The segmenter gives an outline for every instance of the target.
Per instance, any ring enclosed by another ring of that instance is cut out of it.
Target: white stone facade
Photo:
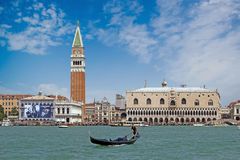
[[[235,103],[231,109],[231,117],[235,120],[240,121],[240,103],[236,103],[236,105]]]
[[[82,105],[81,103],[69,102],[56,102],[55,105],[55,121],[61,123],[81,123],[82,121]]]
[[[219,113],[221,107],[220,102],[220,96],[217,90],[211,90],[203,88],[190,87],[167,87],[167,83],[164,83],[162,87],[156,88],[143,88],[131,91],[126,91],[126,103],[127,121],[145,121],[146,123],[158,125],[159,124],[185,124],[202,123],[206,123],[211,121],[220,119],[222,117]]]

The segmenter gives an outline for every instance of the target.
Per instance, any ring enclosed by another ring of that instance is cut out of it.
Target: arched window
[[[136,97],[134,100],[134,104],[138,104],[138,99]]]
[[[199,100],[196,99],[194,103],[195,106],[199,106]]]
[[[146,104],[151,104],[151,99],[149,97],[146,101]]]
[[[208,106],[213,106],[213,100],[211,98],[208,102]]]
[[[165,102],[163,98],[160,99],[160,104],[164,104]]]
[[[175,105],[175,101],[173,99],[170,103],[170,105]]]
[[[184,98],[183,97],[181,103],[184,104],[186,104],[186,99]]]

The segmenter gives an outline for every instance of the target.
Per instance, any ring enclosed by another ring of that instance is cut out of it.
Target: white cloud
[[[69,93],[68,89],[64,87],[60,87],[55,84],[41,84],[37,87],[37,91],[40,91],[44,93],[45,94],[61,95],[64,96],[69,97]]]
[[[150,37],[145,25],[130,25],[123,27],[121,31],[120,29],[119,35],[119,39],[121,43],[127,45],[130,51],[133,55],[135,55],[139,56],[141,62],[145,62],[146,63],[150,61],[152,57],[151,46],[152,46],[157,43],[156,42],[156,41]]]
[[[0,46],[3,47],[6,45],[6,41],[8,33],[7,30],[11,28],[13,26],[11,26],[7,24],[0,24]]]
[[[121,45],[127,49],[131,54],[137,56],[142,63],[147,63],[151,60],[152,52],[151,48],[156,42],[149,34],[148,30],[146,25],[138,24],[134,22],[139,14],[142,12],[143,8],[137,1],[127,1],[126,3],[121,1],[112,1],[107,3],[104,7],[104,12],[109,15],[108,20],[107,29],[102,28],[98,29],[94,26],[97,23],[90,23],[90,28],[92,28],[91,36],[97,36],[98,39],[107,45]]]
[[[4,28],[4,36],[0,34],[0,38],[5,38],[8,44],[8,49],[15,51],[21,51],[29,53],[38,55],[47,54],[48,48],[52,46],[57,46],[64,42],[63,36],[74,32],[74,27],[72,24],[65,21],[65,13],[60,9],[55,7],[54,5],[44,6],[43,3],[34,2],[33,7],[25,6],[30,12],[18,12],[14,21],[16,24],[21,25],[23,24],[27,26],[18,32],[14,32],[8,29]],[[21,5],[17,3],[13,5]]]
[[[98,22],[91,23],[90,27],[93,28],[91,36],[97,36],[98,40],[107,45],[120,45],[128,49],[129,52],[139,58],[141,62],[149,63],[167,79],[177,84],[186,83],[193,86],[202,86],[204,84],[211,88],[218,88],[222,97],[224,104],[226,104],[232,100],[239,98],[240,90],[235,86],[240,86],[240,75],[238,74],[240,66],[239,60],[240,58],[240,4],[238,0],[230,0],[226,1],[218,0],[196,1],[191,1],[188,5],[184,4],[182,0],[178,1],[174,0],[157,0],[156,12],[151,14],[150,23],[140,24],[138,18],[144,8],[135,1],[124,4],[120,1],[115,1],[109,2],[104,6],[104,10],[108,24],[104,28],[96,28]],[[135,6],[132,9],[130,6]],[[132,5],[130,3],[136,3]]]
[[[166,75],[168,78],[176,83],[185,83],[187,82],[193,85],[206,84],[210,87],[218,88],[223,98],[224,104],[230,101],[234,98],[239,98],[240,90],[234,88],[240,85],[240,75],[238,74],[238,68],[240,68],[240,64],[238,61],[240,58],[240,31],[239,24],[233,22],[239,20],[240,10],[240,4],[235,1],[225,1],[211,0],[209,1],[201,1],[193,6],[187,13],[183,13],[179,8],[181,4],[178,4],[174,7],[167,7],[165,14],[161,14],[152,20],[152,26],[155,28],[154,33],[163,39],[161,43],[165,45],[158,48],[162,59],[162,55],[168,63]],[[157,3],[160,5],[159,8],[163,8],[162,3]],[[180,11],[172,16],[175,10]]]

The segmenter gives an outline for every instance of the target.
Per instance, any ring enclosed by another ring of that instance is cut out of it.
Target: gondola
[[[137,135],[132,137],[133,138],[127,139],[127,137],[119,138],[113,140],[109,139],[110,140],[104,139],[97,139],[90,136],[90,141],[94,144],[102,145],[106,146],[115,145],[121,145],[125,144],[129,145],[130,144],[134,144],[136,141],[140,136],[138,133]]]

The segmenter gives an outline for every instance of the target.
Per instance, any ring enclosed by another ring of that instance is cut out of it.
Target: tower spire
[[[76,102],[82,102],[82,110],[83,118],[84,120],[85,110],[85,94],[86,96],[85,89],[85,59],[83,43],[81,34],[80,29],[80,24],[78,20],[77,23],[77,24],[74,38],[72,46],[71,63],[71,100],[72,100]]]
[[[81,34],[80,29],[80,23],[78,19],[77,23],[77,27],[75,33],[74,39],[73,42],[72,47],[83,47],[83,43]]]

